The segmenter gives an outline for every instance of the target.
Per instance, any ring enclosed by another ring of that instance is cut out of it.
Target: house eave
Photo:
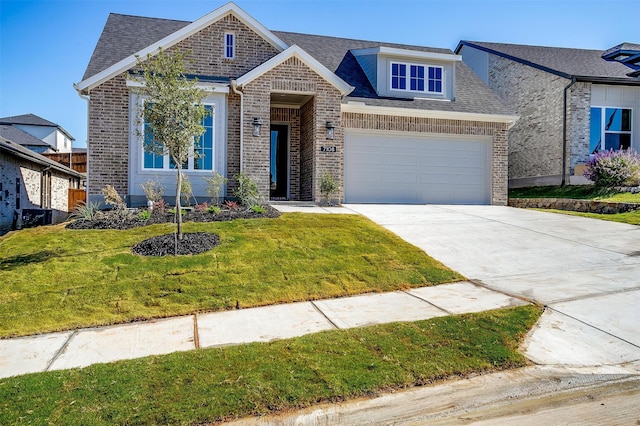
[[[367,105],[361,102],[355,103],[347,103],[341,105],[341,111],[347,113],[354,113],[410,117],[443,119],[467,121],[490,122],[502,123],[507,124],[507,128],[511,129],[520,116],[516,115],[492,114],[462,112],[435,110],[430,110],[375,106]]]
[[[89,91],[108,80],[126,71],[135,65],[138,57],[143,58],[148,55],[152,56],[158,53],[159,49],[166,49],[176,44],[190,36],[198,32],[229,14],[232,14],[253,30],[260,35],[279,51],[283,51],[288,48],[288,45],[269,30],[235,4],[234,2],[229,2],[181,29],[114,64],[102,71],[78,83],[74,83],[74,88],[81,94],[88,94]]]

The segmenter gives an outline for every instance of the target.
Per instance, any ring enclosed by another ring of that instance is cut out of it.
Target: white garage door
[[[345,133],[345,202],[350,203],[471,204],[489,204],[491,191],[490,170],[490,139],[481,139],[449,138],[448,136],[389,133],[366,133],[347,129]]]

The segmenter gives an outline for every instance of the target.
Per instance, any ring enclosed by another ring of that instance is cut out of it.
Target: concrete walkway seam
[[[496,288],[486,284],[482,281],[477,279],[468,279],[467,281],[476,286],[482,288],[502,294],[506,295],[506,296],[521,300],[527,303],[535,305],[541,307],[547,307],[543,303],[527,297],[514,293],[508,292],[502,289]]]
[[[310,304],[331,324],[334,328],[339,330],[341,328],[336,324],[318,307],[314,302],[315,301],[310,301]]]
[[[439,306],[438,306],[431,302],[417,295],[413,294],[406,290],[398,290],[401,292],[408,295],[413,297],[434,307],[444,312],[448,315],[455,315],[455,313],[449,311]]]
[[[197,318],[197,314],[193,314],[193,329],[194,341],[195,349],[199,349],[200,348],[199,339],[199,334]]]
[[[48,364],[44,371],[50,371],[50,369],[57,360],[66,349],[70,343],[73,338],[78,334],[78,330],[73,330],[69,337],[68,338],[58,350],[54,355],[51,360]]]
[[[589,327],[615,338],[616,339],[635,347],[640,348],[640,346],[625,339],[615,335],[607,331],[586,322],[585,321],[568,314],[552,307],[552,306],[545,305],[545,308],[549,308],[548,309],[565,316],[583,324]]]

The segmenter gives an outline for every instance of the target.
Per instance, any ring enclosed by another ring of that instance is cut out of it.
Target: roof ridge
[[[190,23],[194,21],[192,21],[175,19],[167,18],[154,17],[139,15],[130,14],[126,14],[115,12],[109,12],[109,16],[114,15],[122,16],[124,17],[139,18],[156,20],[161,21],[169,21],[185,23]]]

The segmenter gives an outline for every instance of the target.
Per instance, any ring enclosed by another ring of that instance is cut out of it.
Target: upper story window
[[[433,93],[439,94],[443,93],[443,67],[391,62],[391,89],[396,90]]]
[[[227,59],[234,59],[235,57],[235,34],[231,33],[225,33],[224,36],[224,58]]]
[[[591,107],[590,112],[590,150],[591,154],[601,151],[629,149],[631,147],[632,133],[631,123],[632,121],[632,110],[627,108],[603,107]]]
[[[193,152],[183,166],[186,171],[203,170],[208,171],[213,170],[214,161],[215,131],[215,109],[214,105],[206,104],[205,107],[209,114],[203,120],[202,124],[205,130],[198,140],[194,141],[193,148]],[[152,170],[169,170],[177,168],[172,158],[167,155],[162,155],[144,150],[145,146],[152,146],[159,143],[153,139],[153,132],[149,124],[145,118],[144,125],[144,136],[145,140],[142,146],[143,156],[143,169]]]

